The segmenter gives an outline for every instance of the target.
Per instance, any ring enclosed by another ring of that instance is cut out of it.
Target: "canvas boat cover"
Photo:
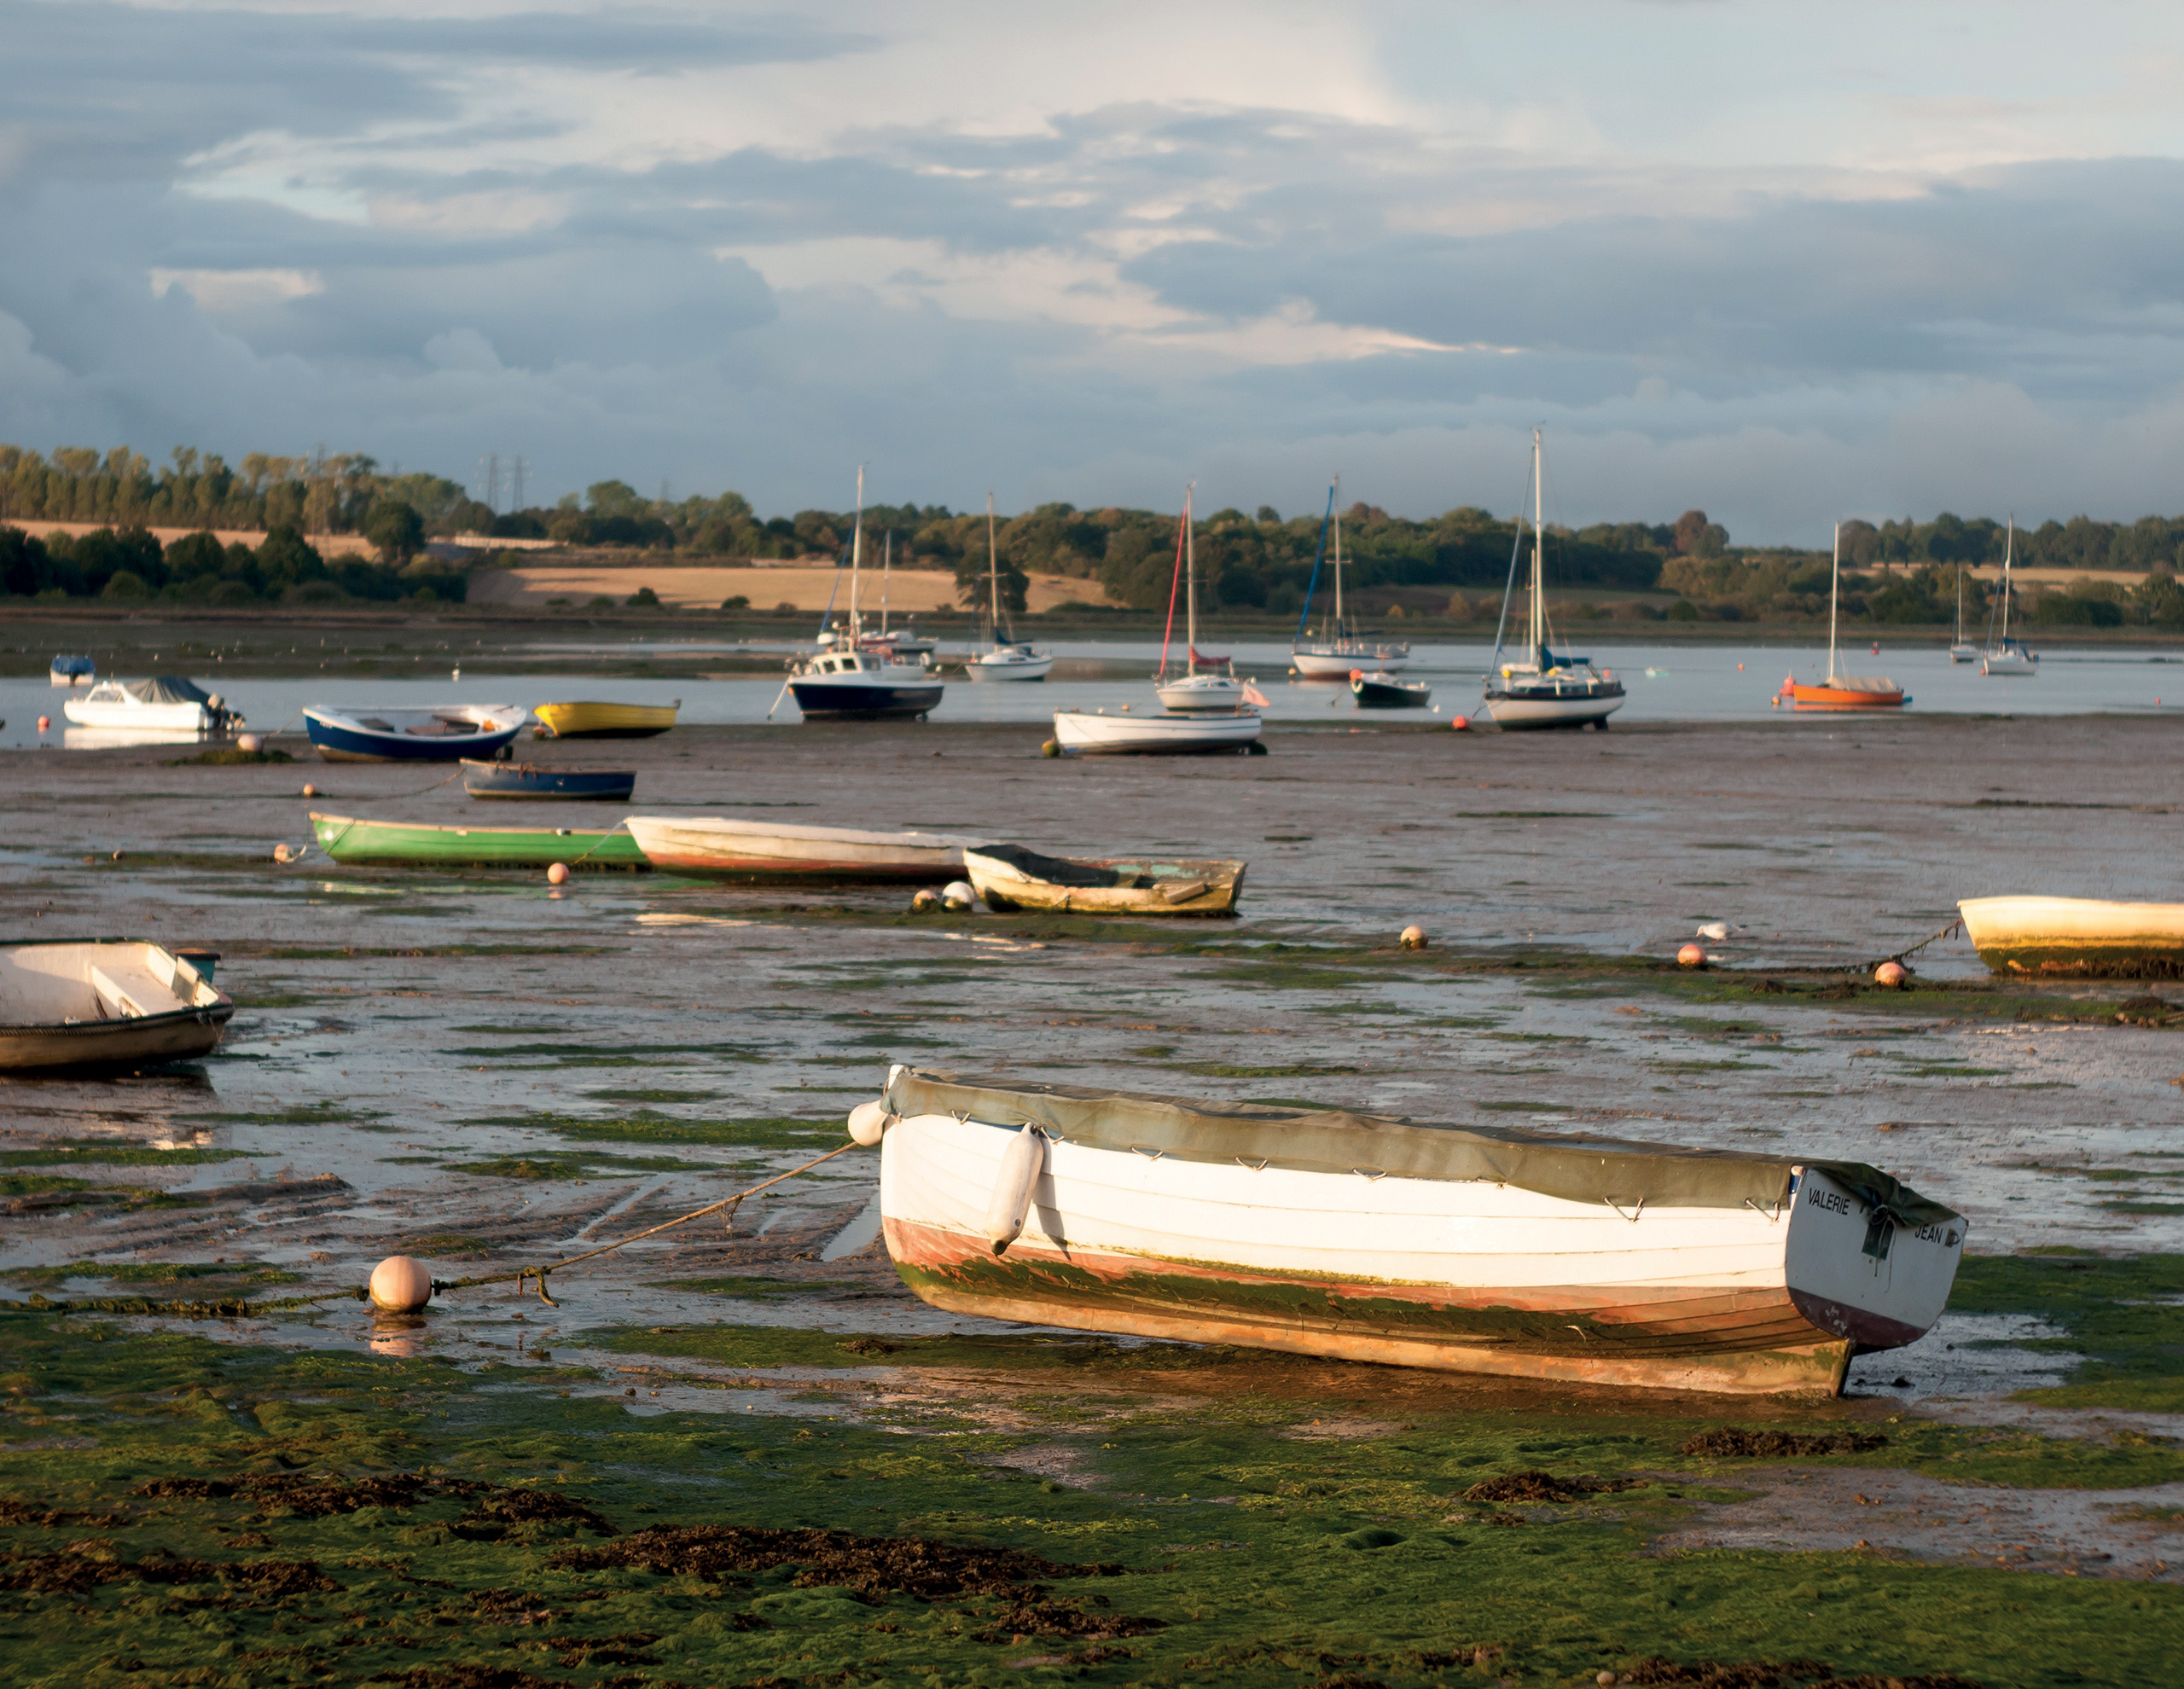
[[[1577,1134],[1545,1134],[1511,1129],[1458,1127],[1343,1110],[1312,1110],[1245,1103],[1228,1104],[904,1069],[896,1069],[886,1090],[886,1106],[898,1115],[952,1113],[1006,1124],[1032,1123],[1053,1135],[1113,1149],[1152,1151],[1188,1160],[1261,1162],[1307,1171],[1381,1173],[1414,1178],[1492,1181],[1571,1201],[1635,1205],[1736,1208],[1750,1203],[1770,1212],[1787,1200],[1793,1167],[1815,1168],[1894,1217],[1899,1227],[1919,1227],[1961,1217],[1868,1164],[1826,1160],[1788,1160],[1742,1152],[1681,1147]]]
[[[1008,866],[1031,879],[1060,887],[1088,889],[1113,888],[1121,878],[1113,868],[1106,863],[1047,856],[1019,845],[1005,844],[976,846],[978,855]]]
[[[138,701],[148,704],[180,704],[191,703],[210,705],[210,695],[187,677],[162,675],[142,681],[123,682],[124,690]]]
[[[51,660],[50,673],[74,676],[87,676],[96,673],[95,663],[90,657],[79,655],[55,655]]]

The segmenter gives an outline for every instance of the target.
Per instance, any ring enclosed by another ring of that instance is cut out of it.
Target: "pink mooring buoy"
[[[1688,943],[1681,946],[1676,955],[1678,965],[1687,967],[1703,967],[1709,959],[1702,945]]]
[[[432,1299],[433,1282],[429,1268],[415,1258],[398,1255],[386,1258],[374,1269],[368,1291],[374,1305],[384,1311],[406,1313],[420,1310]]]
[[[569,879],[570,870],[566,864],[558,862],[550,865],[547,871],[547,878],[550,885],[559,885],[563,884]]]
[[[37,718],[37,726],[38,733],[43,734],[49,730],[50,725],[50,719],[49,716],[42,715]]]
[[[1873,978],[1875,984],[1891,989],[1902,989],[1908,984],[1909,972],[1902,964],[1892,960],[1881,963],[1875,970]]]

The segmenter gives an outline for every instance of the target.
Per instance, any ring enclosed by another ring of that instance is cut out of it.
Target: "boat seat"
[[[391,723],[376,717],[358,718],[358,725],[371,730],[386,733],[392,733],[398,730]]]

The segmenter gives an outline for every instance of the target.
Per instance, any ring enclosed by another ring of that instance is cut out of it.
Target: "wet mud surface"
[[[1840,1674],[1960,1671],[1986,1683],[2134,1680],[2122,1656],[2073,1679],[2095,1624],[2021,1594],[2063,1574],[2159,1605],[2100,1620],[2184,1644],[2172,1588],[2184,1482],[2184,1026],[2134,984],[1992,983],[1959,937],[1916,954],[1917,990],[1881,994],[1844,971],[1943,928],[1958,897],[2019,890],[2179,901],[2171,728],[2152,720],[1764,723],[1537,738],[1396,730],[1281,732],[1266,757],[1171,763],[1046,762],[1022,728],[693,730],[633,745],[526,746],[531,758],[639,767],[637,807],[925,828],[1083,854],[1167,847],[1250,861],[1242,920],[1211,924],[909,916],[904,891],[735,888],[656,874],[416,871],[273,862],[274,844],[306,842],[305,810],[456,823],[598,826],[590,805],[489,810],[419,770],[319,764],[166,767],[171,750],[12,756],[0,888],[16,937],[127,933],[214,949],[239,1013],[218,1054],[191,1068],[113,1081],[0,1081],[0,1296],[250,1303],[250,1318],[9,1313],[0,1472],[12,1553],[85,1556],[75,1517],[147,1516],[136,1483],[195,1476],[228,1492],[160,1499],[181,1524],[128,1539],[113,1565],[264,1556],[450,1611],[520,1572],[544,1611],[619,1612],[594,1634],[681,1638],[477,1656],[545,1681],[967,1680],[1056,1670],[1119,1681],[1575,1681],[1656,1655],[1716,1663],[1822,1656]],[[1944,1320],[1921,1344],[1855,1362],[1849,1398],[1815,1406],[1536,1387],[996,1325],[928,1309],[903,1290],[876,1239],[873,1156],[851,1153],[719,1216],[554,1279],[555,1307],[506,1286],[450,1293],[418,1317],[279,1301],[351,1289],[397,1251],[452,1279],[539,1264],[654,1224],[827,1152],[894,1061],[1222,1098],[1310,1100],[1417,1117],[1873,1161],[1968,1215],[1974,1252]],[[575,1518],[497,1518],[441,1483],[531,1486],[551,1472],[623,1543],[649,1529],[843,1530],[1161,1573],[1113,1607],[1159,1625],[1116,1631],[1076,1583],[931,1605],[789,1570],[735,1610],[698,1575],[608,1567]],[[270,1647],[318,1649],[317,1681],[459,1665],[470,1635],[433,1619],[433,1649],[370,1656],[259,1634],[252,1617],[217,1658],[179,1636],[119,1683],[195,1668],[278,1681]],[[416,1502],[313,1515],[253,1484],[288,1473],[315,1484],[416,1483]],[[1851,1646],[1802,1642],[1759,1593],[1783,1576],[1856,1617]],[[1539,1593],[1539,1549],[1594,1590],[1589,1629]],[[1732,924],[1705,973],[1663,965],[1699,923]],[[197,1454],[162,1463],[154,1425],[182,1426]],[[384,1412],[392,1443],[328,1430]],[[1531,1473],[1539,1497],[1463,1498]],[[259,1600],[217,1567],[204,1599]],[[1886,1437],[1820,1452],[1764,1437]],[[1284,1611],[1278,1638],[1250,1635],[1246,1611]],[[1763,1446],[1684,1448],[1728,1426]],[[154,1361],[176,1390],[150,1418]]]

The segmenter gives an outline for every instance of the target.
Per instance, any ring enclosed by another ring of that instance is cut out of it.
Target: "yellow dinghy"
[[[558,702],[537,705],[534,712],[554,738],[642,738],[665,733],[676,725],[680,700],[665,707],[599,701]]]
[[[1014,844],[990,844],[964,849],[964,869],[981,898],[995,911],[1031,910],[1122,915],[1195,916],[1233,914],[1247,867],[1242,861],[1209,859],[1077,859],[1050,857]]]
[[[1963,900],[1959,906],[1966,932],[1982,961],[1996,974],[2129,978],[2184,978],[2184,904],[2114,902],[2021,895]]]

